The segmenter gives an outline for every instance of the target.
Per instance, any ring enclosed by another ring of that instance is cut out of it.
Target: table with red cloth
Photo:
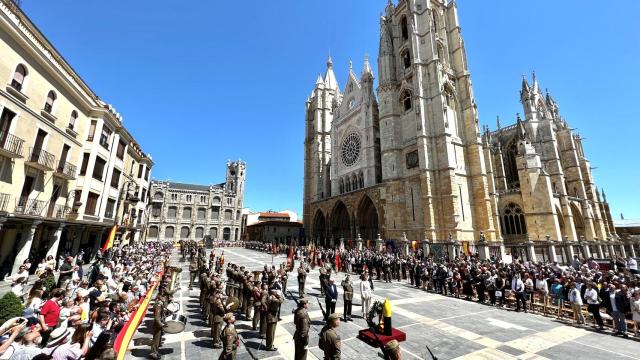
[[[395,328],[392,328],[392,332],[390,336],[382,334],[375,334],[384,347],[389,341],[396,340],[400,342],[406,341],[406,333],[403,332]],[[379,343],[375,336],[370,329],[364,329],[359,331],[358,338],[373,347],[379,347]]]

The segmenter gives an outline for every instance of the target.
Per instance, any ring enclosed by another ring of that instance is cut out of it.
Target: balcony
[[[78,168],[74,165],[69,163],[70,162],[65,162],[59,164],[54,175],[60,178],[62,178],[68,180],[72,180],[76,179],[77,169]]]
[[[28,98],[27,95],[22,92],[22,84],[21,84],[14,79],[13,79],[11,83],[6,87],[7,92],[9,93],[22,102],[25,103]]]
[[[71,209],[70,207],[63,205],[50,204],[47,213],[47,217],[49,218],[60,219],[65,219],[67,214],[69,214]]]
[[[50,171],[54,170],[55,166],[55,156],[52,154],[44,150],[36,148],[29,148],[30,155],[24,164],[43,171]]]
[[[9,207],[9,203],[11,196],[10,194],[2,193],[0,193],[0,212],[7,212]]]
[[[10,133],[6,132],[0,132],[0,155],[10,158],[22,158],[24,140]]]
[[[40,216],[47,202],[41,200],[33,199],[29,199],[26,197],[20,197],[15,209],[15,213],[19,214],[36,216]]]

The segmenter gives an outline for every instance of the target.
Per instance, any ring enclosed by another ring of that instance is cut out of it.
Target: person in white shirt
[[[520,278],[520,274],[516,274],[511,283],[511,288],[513,292],[514,290],[517,305],[516,312],[520,311],[520,303],[522,302],[523,309],[526,314],[527,311],[525,293],[525,287],[523,282]]]
[[[547,279],[544,278],[544,274],[540,273],[537,277],[535,286],[536,286],[537,293],[538,297],[538,301],[543,304],[543,314],[546,315],[547,313],[548,307],[549,291]]]
[[[367,272],[365,272],[362,277],[360,285],[360,293],[361,297],[362,305],[363,318],[366,319],[369,312],[371,298],[372,294],[372,290],[369,281]]]
[[[629,257],[627,261],[627,267],[632,274],[638,274],[638,267],[637,262],[633,257]]]
[[[599,330],[603,330],[604,326],[603,321],[600,315],[600,302],[598,298],[598,292],[593,283],[587,283],[587,288],[584,295],[586,301],[588,306],[588,311],[593,315],[594,321],[598,324]]]
[[[583,304],[580,292],[576,285],[576,283],[572,283],[569,294],[569,300],[571,304],[574,316],[574,320],[577,320],[577,324],[585,324],[585,319],[582,313],[582,306]]]

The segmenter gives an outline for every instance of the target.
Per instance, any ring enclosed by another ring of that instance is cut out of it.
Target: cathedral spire
[[[367,77],[373,78],[373,73],[370,64],[368,55],[365,55],[364,59],[364,63],[361,78],[363,79]]]
[[[536,93],[537,93],[541,90],[539,90],[539,86],[535,71],[535,69],[532,73],[533,88],[533,92]]]
[[[524,124],[521,118],[519,113],[517,113],[517,132],[519,140],[525,140],[527,137],[526,128],[525,130]]]
[[[329,89],[339,91],[339,87],[333,70],[333,63],[331,55],[329,55],[327,61],[327,69],[324,78],[324,85]]]
[[[606,203],[607,203],[607,200],[606,195],[604,189],[600,190],[602,191],[603,202]]]

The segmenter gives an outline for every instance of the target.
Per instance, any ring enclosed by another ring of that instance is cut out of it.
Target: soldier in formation
[[[304,262],[300,262],[300,265],[298,269],[298,273],[297,277],[298,281],[298,294],[299,298],[303,298],[305,294],[304,290],[306,281],[307,274],[309,273],[309,269],[305,266]]]
[[[337,331],[340,324],[340,315],[336,313],[329,315],[327,323],[320,332],[319,339],[319,347],[324,353],[324,360],[340,360],[341,356],[341,339]]]
[[[352,309],[353,291],[354,293],[353,286],[349,274],[347,274],[341,284],[343,288],[344,313],[344,322],[352,321],[351,314]]]
[[[236,353],[239,346],[239,338],[236,330],[234,325],[236,320],[233,313],[228,313],[224,315],[223,319],[226,324],[222,332],[222,345],[223,350],[219,356],[219,360],[236,360]]]
[[[293,337],[295,347],[294,360],[306,360],[309,340],[310,318],[307,311],[308,307],[308,300],[302,298],[297,301],[297,308],[294,312],[294,323],[296,328]]]

